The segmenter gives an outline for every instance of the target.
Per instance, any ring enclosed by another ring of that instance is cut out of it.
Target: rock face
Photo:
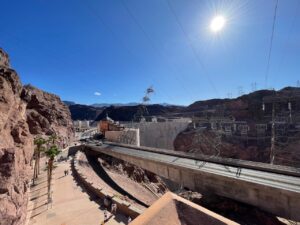
[[[198,153],[209,155],[269,163],[270,161],[270,155],[272,131],[272,109],[274,106],[275,134],[274,164],[286,165],[296,167],[300,167],[300,156],[299,151],[300,135],[300,88],[294,87],[287,87],[278,91],[262,90],[245,95],[235,99],[216,99],[196,102],[186,108],[186,112],[193,113],[198,119],[195,123],[177,136],[174,143],[174,150]]]
[[[0,224],[22,224],[25,218],[27,202],[27,194],[26,194],[28,185],[29,163],[32,155],[33,145],[33,139],[26,121],[26,104],[22,101],[20,97],[22,90],[22,85],[16,72],[8,68],[8,59],[4,60],[1,60],[0,69],[0,207]],[[2,57],[5,55],[1,49],[0,53]]]
[[[27,122],[29,126],[30,133],[34,135],[45,135],[47,136],[55,134],[61,138],[61,144],[66,145],[72,141],[73,133],[73,128],[70,111],[66,105],[61,101],[59,97],[53,94],[48,93],[38,89],[30,85],[25,85],[23,89],[21,96],[23,100],[27,103],[26,108]]]
[[[9,68],[9,59],[7,54],[0,48],[0,225],[16,225],[24,223],[26,216],[28,197],[28,190],[31,171],[29,166],[32,156],[34,147],[33,140],[35,135],[47,135],[55,133],[60,136],[64,137],[65,144],[70,141],[73,135],[72,125],[69,110],[60,100],[57,96],[42,92],[42,91],[32,87],[23,87],[17,74],[13,69]]]
[[[152,192],[160,194],[164,194],[168,189],[163,180],[157,175],[143,169],[139,167],[115,158],[102,154],[101,153],[99,160],[103,167],[110,171],[113,171],[124,176],[129,178],[134,181],[138,183],[147,184],[148,188],[151,189]]]

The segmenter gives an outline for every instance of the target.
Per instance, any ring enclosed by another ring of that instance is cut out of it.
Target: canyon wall
[[[0,225],[17,224],[22,224],[25,218],[27,199],[28,183],[29,165],[33,149],[33,139],[26,121],[26,105],[20,97],[22,90],[22,86],[18,76],[15,71],[3,66],[3,63],[0,67],[0,207]]]
[[[73,138],[74,134],[70,111],[66,105],[62,102],[58,96],[43,91],[30,85],[25,85],[23,89],[21,96],[26,104],[26,108],[27,122],[29,126],[30,133],[34,135],[50,136],[56,134],[59,138],[59,142],[61,145],[61,147],[65,146],[71,142]]]
[[[73,133],[72,123],[69,110],[60,100],[57,96],[46,93],[30,86],[23,87],[18,75],[14,70],[10,68],[8,55],[0,48],[0,207],[0,225],[18,225],[24,223],[26,216],[28,197],[29,184],[31,171],[30,163],[34,149],[33,140],[35,136],[46,136],[54,133],[61,137],[65,144],[71,141],[74,134]]]

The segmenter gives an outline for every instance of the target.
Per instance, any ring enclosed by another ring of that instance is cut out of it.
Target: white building
[[[90,121],[86,120],[75,120],[77,121],[73,121],[74,128],[79,131],[84,130],[86,130],[90,128]]]

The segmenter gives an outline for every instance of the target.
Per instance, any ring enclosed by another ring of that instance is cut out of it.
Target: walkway
[[[103,209],[100,209],[98,204],[90,199],[89,195],[79,186],[78,186],[71,173],[65,177],[64,174],[64,170],[68,169],[70,172],[70,162],[60,162],[54,171],[53,188],[53,202],[52,206],[47,206],[47,182],[46,171],[43,171],[35,187],[31,189],[30,204],[29,202],[28,214],[30,217],[29,225],[100,225],[103,220]],[[112,218],[105,224],[108,225],[124,224],[125,219],[122,215],[118,215]]]

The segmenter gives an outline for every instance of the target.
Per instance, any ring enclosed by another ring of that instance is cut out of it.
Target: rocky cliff
[[[26,119],[26,105],[20,97],[22,90],[22,86],[18,76],[15,71],[3,66],[3,63],[0,67],[0,207],[0,225],[15,224],[22,224],[25,218],[27,199],[29,164],[32,154],[33,146],[32,139]]]
[[[235,99],[226,99],[222,100],[218,99],[196,102],[186,108],[186,112],[192,112],[195,117],[194,124],[179,134],[174,141],[174,149],[178,151],[183,151],[199,153],[239,159],[269,163],[270,161],[270,151],[272,132],[272,121],[274,118],[275,124],[274,129],[275,137],[274,164],[300,167],[300,154],[299,150],[300,136],[300,88],[294,87],[287,87],[277,91],[262,90],[245,95]],[[271,115],[274,108],[274,116]]]
[[[33,140],[35,135],[49,135],[55,133],[59,136],[62,136],[65,144],[70,141],[73,135],[72,125],[69,110],[60,100],[57,96],[49,94],[32,87],[23,87],[17,74],[14,70],[10,68],[8,55],[0,48],[0,225],[15,225],[24,223],[26,216],[28,196],[28,190],[31,171],[30,162],[33,152]]]
[[[62,102],[58,96],[43,91],[30,85],[25,85],[23,89],[21,97],[26,104],[26,108],[27,122],[29,126],[30,133],[34,135],[42,135],[49,136],[55,134],[60,137],[61,144],[66,145],[72,141],[73,133],[73,128],[70,111],[66,105]]]

